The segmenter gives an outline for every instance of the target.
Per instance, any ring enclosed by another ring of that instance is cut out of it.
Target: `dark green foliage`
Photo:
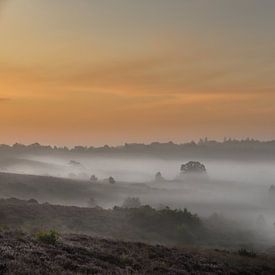
[[[144,238],[149,237],[161,242],[169,240],[171,242],[176,244],[185,243],[192,243],[196,241],[204,230],[202,223],[198,216],[190,213],[187,209],[181,210],[173,210],[167,207],[161,210],[157,210],[149,206],[143,206],[138,208],[124,209],[120,209],[118,208],[116,209],[125,213],[130,224],[134,226],[136,232],[138,231]]]
[[[37,233],[36,236],[37,240],[41,242],[46,244],[55,245],[57,243],[59,236],[59,235],[55,230],[52,230],[48,231],[42,231]]]
[[[184,164],[181,165],[181,169],[180,169],[182,173],[206,173],[206,167],[201,163],[197,161],[189,161],[188,163]]]
[[[172,245],[178,245],[191,244],[212,246],[219,247],[239,247],[240,243],[244,244],[251,243],[254,237],[250,232],[238,230],[228,223],[220,226],[220,219],[215,218],[211,223],[205,220],[202,221],[197,215],[191,213],[187,210],[174,210],[167,207],[159,210],[153,208],[149,206],[142,206],[139,208],[126,208],[116,207],[112,210],[108,210],[97,207],[93,208],[85,208],[53,205],[47,204],[31,204],[26,201],[13,199],[11,200],[0,200],[0,227],[5,228],[19,229],[28,232],[37,232],[42,229],[49,230],[53,228],[60,232],[81,233],[90,234],[118,239]]]
[[[157,210],[149,206],[144,206],[137,209],[132,210],[131,214],[133,219],[147,223],[149,225],[156,225],[156,227],[169,228],[171,231],[171,227],[175,227],[183,224],[187,225],[191,227],[198,227],[202,224],[199,218],[196,214],[191,214],[187,209],[181,210],[177,209],[173,210],[168,207],[160,210]]]

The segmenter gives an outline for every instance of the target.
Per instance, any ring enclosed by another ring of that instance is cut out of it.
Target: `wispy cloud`
[[[12,99],[10,98],[0,97],[0,102],[10,101]]]

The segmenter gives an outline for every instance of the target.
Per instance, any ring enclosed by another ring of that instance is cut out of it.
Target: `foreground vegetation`
[[[0,271],[1,274],[106,274],[275,274],[275,262],[273,258],[264,256],[250,257],[241,255],[237,252],[183,248],[179,249],[160,246],[152,246],[140,243],[123,242],[89,237],[84,235],[79,235],[73,234],[63,235],[54,243],[43,242],[34,235],[27,234],[18,231],[10,232],[0,233],[1,246],[0,247],[1,258]]]

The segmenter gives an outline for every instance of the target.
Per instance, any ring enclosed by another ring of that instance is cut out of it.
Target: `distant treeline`
[[[261,141],[247,138],[242,140],[232,139],[224,139],[222,142],[213,140],[202,139],[198,142],[191,141],[191,142],[180,144],[169,142],[165,143],[155,142],[149,144],[135,143],[126,143],[120,146],[112,146],[106,145],[101,147],[85,146],[76,146],[72,148],[43,145],[36,143],[29,145],[25,145],[17,143],[13,145],[0,144],[0,153],[50,153],[66,153],[96,154],[121,155],[134,155],[158,157],[169,158],[212,158],[243,159],[264,159],[268,160],[275,159],[275,140],[267,141]]]

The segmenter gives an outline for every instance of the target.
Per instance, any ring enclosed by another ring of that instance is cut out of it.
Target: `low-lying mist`
[[[270,188],[275,181],[275,161],[236,161],[223,159],[221,160],[205,158],[195,159],[183,158],[167,159],[154,157],[101,155],[97,156],[83,154],[53,155],[22,154],[18,156],[6,156],[0,158],[0,172],[44,176],[48,179],[44,181],[39,178],[27,180],[16,179],[8,184],[0,182],[3,197],[16,197],[26,199],[34,198],[41,202],[89,207],[97,206],[110,209],[116,205],[121,205],[127,197],[138,197],[143,205],[150,205],[156,208],[168,206],[172,208],[187,209],[205,219],[211,219],[215,214],[220,220],[224,219],[238,224],[238,228],[249,228],[272,241],[275,236],[275,230],[274,226],[275,218],[274,210],[275,204],[275,193]],[[180,177],[180,172],[181,165],[191,160],[198,161],[206,166],[206,174],[202,177]],[[115,182],[110,182],[111,176]],[[61,180],[52,180],[57,177]]]
[[[85,179],[84,174],[85,172],[88,179],[91,173],[103,178],[112,175],[121,181],[136,182],[148,181],[153,180],[156,172],[160,171],[167,180],[172,180],[178,175],[179,171],[180,165],[193,159],[188,158],[174,159],[144,158],[146,157],[124,157],[104,156],[90,157],[77,155],[65,157],[53,156],[41,156],[28,155],[21,157],[12,159],[8,158],[0,159],[0,168],[5,169],[11,172],[29,174],[58,176],[61,177],[70,177],[73,173],[77,177],[81,177]],[[239,161],[207,159],[194,159],[200,161],[207,166],[207,172],[210,177],[216,180],[221,180],[236,181],[253,185],[273,184],[275,177],[275,161]]]

